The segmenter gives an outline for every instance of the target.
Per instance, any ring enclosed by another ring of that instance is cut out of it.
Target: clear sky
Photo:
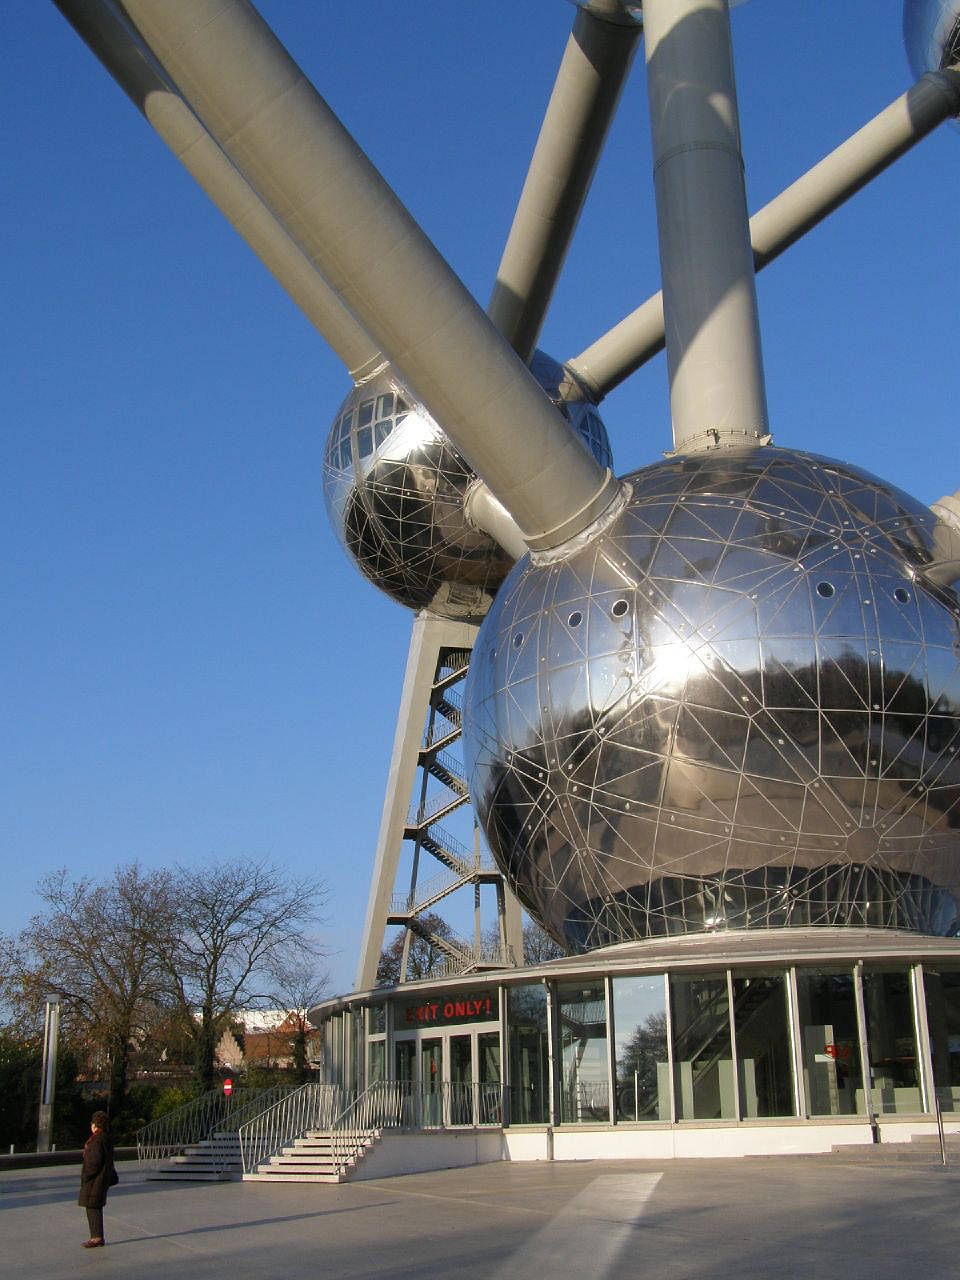
[[[3,626],[0,630],[0,930],[15,931],[33,912],[35,880],[58,866],[97,876],[134,857],[151,866],[252,853],[328,879],[333,986],[352,983],[411,616],[365,583],[346,561],[327,526],[321,494],[322,444],[349,383],[342,367],[60,17],[45,0],[2,0],[4,176],[0,410],[4,433],[1,506]],[[958,489],[955,218],[960,191],[960,131],[943,127],[758,278],[769,404],[776,441],[865,465],[928,502]],[[485,303],[574,12],[565,0],[273,0],[260,6],[275,30],[475,295]],[[750,0],[732,13],[750,207],[755,210],[910,85],[898,0]],[[659,287],[645,86],[637,60],[540,343],[558,359],[575,355]],[[602,405],[620,473],[654,460],[669,444],[665,365],[661,355]]]

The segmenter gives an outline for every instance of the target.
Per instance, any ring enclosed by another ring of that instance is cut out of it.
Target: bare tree
[[[568,952],[536,921],[529,919],[523,925],[523,959],[524,965],[540,964],[566,956]]]
[[[309,1075],[307,1047],[309,1027],[307,1016],[308,1010],[319,1002],[327,992],[329,979],[326,970],[318,966],[322,952],[317,948],[313,955],[298,955],[291,960],[277,965],[274,974],[276,1003],[287,1012],[286,1026],[292,1029],[293,1066],[299,1083],[303,1083]]]
[[[288,879],[282,870],[266,860],[239,858],[198,868],[178,867],[174,878],[178,913],[177,931],[161,944],[161,956],[171,997],[180,1014],[183,1029],[193,1043],[196,1082],[205,1090],[213,1087],[215,1045],[230,1016],[242,1008],[261,1008],[269,1005],[277,971],[315,953],[309,935],[327,894],[323,882],[312,878]]]
[[[65,868],[43,879],[36,890],[45,908],[36,914],[14,943],[5,946],[5,997],[20,1028],[39,1027],[44,996],[52,993],[61,997],[63,1024],[76,1043],[90,1052],[99,1050],[109,1061],[111,1110],[119,1110],[125,1097],[131,1046],[145,1034],[164,985],[156,943],[174,927],[169,873],[163,871],[147,872],[137,862],[116,868],[111,879],[99,884],[87,878],[71,880]]]

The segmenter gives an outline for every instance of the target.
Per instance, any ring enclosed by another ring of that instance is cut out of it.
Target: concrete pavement
[[[146,1183],[135,1164],[120,1165],[121,1185],[112,1192],[105,1213],[107,1248],[84,1251],[85,1215],[75,1204],[79,1171],[64,1167],[0,1172],[0,1278],[42,1280],[99,1275],[162,1280],[258,1280],[275,1275],[390,1280],[548,1280],[548,1267],[562,1277],[587,1276],[592,1280],[772,1277],[783,1280],[836,1275],[842,1280],[932,1280],[956,1276],[960,1257],[960,1167],[869,1167],[821,1157],[742,1160],[498,1164],[337,1186],[311,1185]]]

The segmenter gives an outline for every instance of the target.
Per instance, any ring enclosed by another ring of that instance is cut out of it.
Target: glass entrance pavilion
[[[353,1095],[385,1079],[400,1081],[417,1101],[411,1128],[503,1127],[508,1158],[675,1155],[824,1150],[843,1142],[908,1140],[915,1133],[934,1132],[938,1107],[949,1128],[960,1128],[960,941],[884,930],[817,928],[719,934],[629,943],[534,967],[455,976],[354,993],[311,1009],[311,1020],[324,1031],[324,1077]]]

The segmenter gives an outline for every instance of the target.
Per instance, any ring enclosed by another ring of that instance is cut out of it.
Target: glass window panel
[[[384,1004],[376,1004],[369,1007],[369,1033],[373,1035],[386,1032],[386,1008]]]
[[[858,1041],[854,980],[852,971],[830,972],[819,970],[799,969],[797,973],[800,1046],[808,1108],[811,1115],[859,1114],[863,1112],[862,1073]]]
[[[772,975],[751,974],[733,977],[734,1017],[741,1115],[743,1119],[795,1115],[795,1109],[788,1015],[786,974]]]
[[[392,422],[388,420],[389,421],[377,423],[374,428],[374,442],[375,448],[379,448],[385,441],[388,437],[390,433]]]
[[[479,1111],[478,1122],[482,1124],[502,1124],[501,1099],[500,1040],[499,1033],[479,1033],[477,1042],[478,1046]]]
[[[924,982],[934,1081],[937,1098],[943,1111],[952,1112],[960,1111],[960,972],[948,970],[935,971],[924,968]]]
[[[726,975],[672,976],[670,982],[676,1105],[678,1119],[734,1119],[736,1114],[733,1065],[729,1026],[729,1006]]]
[[[609,1121],[609,1096],[605,996],[603,984],[564,984],[559,987],[559,1012],[561,1067],[561,1096],[560,1123],[596,1123]]]
[[[449,1043],[450,1075],[450,1123],[456,1125],[473,1125],[473,1087],[472,1039],[470,1035],[450,1036]]]
[[[443,1124],[442,1055],[442,1039],[421,1039],[420,1044],[420,1088],[421,1122],[424,1127],[436,1127]]]
[[[667,1017],[665,980],[663,974],[613,979],[613,1008],[615,1035],[616,1119],[624,1121],[671,1120],[670,1102]]]
[[[392,415],[393,411],[394,399],[393,393],[388,393],[378,397],[376,405],[376,418],[380,420]]]
[[[547,994],[542,983],[508,988],[507,997],[508,1047],[510,1070],[510,1124],[545,1124],[549,1117]]]
[[[923,1110],[910,975],[908,970],[885,972],[865,970],[863,974],[863,989],[871,1083],[871,1110],[878,1113],[919,1113]]]
[[[373,451],[373,444],[372,429],[369,427],[361,427],[357,433],[357,443],[358,453],[361,458],[369,456]]]
[[[358,414],[358,426],[364,426],[370,424],[373,418],[375,400],[371,399],[361,403]]]
[[[368,1073],[368,1085],[385,1079],[385,1042],[381,1040],[369,1042]]]

